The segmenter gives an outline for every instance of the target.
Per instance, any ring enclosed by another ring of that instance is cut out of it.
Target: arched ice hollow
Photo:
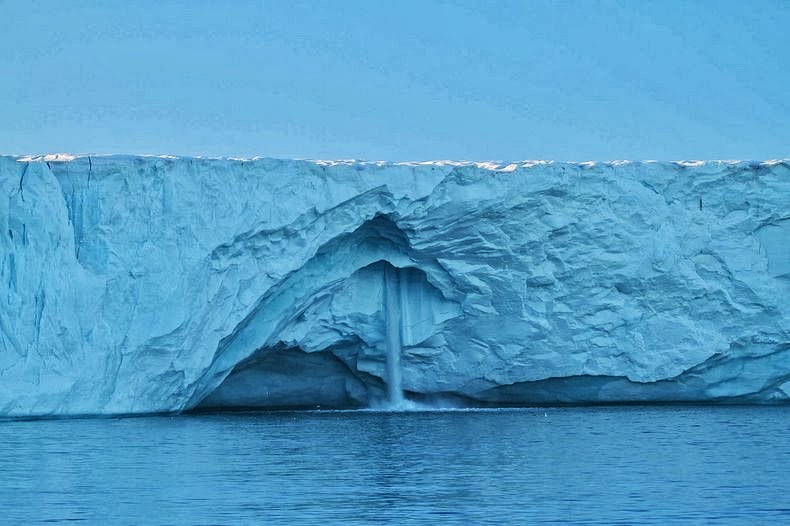
[[[431,338],[445,321],[460,315],[460,305],[447,299],[408,254],[410,250],[403,234],[388,218],[377,216],[343,239],[323,248],[304,266],[268,294],[218,354],[217,364],[235,359],[248,350],[247,356],[240,357],[213,389],[207,390],[196,405],[197,409],[311,407],[360,407],[371,405],[397,407],[403,405],[402,358],[404,353]],[[365,253],[368,261],[358,259]],[[377,260],[368,262],[372,254]]]

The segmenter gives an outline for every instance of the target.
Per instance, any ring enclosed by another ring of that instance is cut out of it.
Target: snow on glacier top
[[[512,172],[518,169],[557,164],[563,164],[591,168],[599,165],[608,166],[619,166],[633,164],[669,164],[687,168],[701,167],[710,164],[726,165],[757,164],[767,167],[790,162],[790,158],[761,160],[750,160],[723,159],[715,160],[678,160],[664,161],[651,159],[647,160],[573,161],[533,160],[524,160],[512,162],[498,161],[444,160],[398,161],[346,159],[284,159],[262,156],[243,157],[237,156],[218,157],[190,156],[180,156],[168,154],[148,155],[124,154],[89,154],[51,153],[10,156],[18,162],[68,162],[87,157],[96,158],[126,159],[131,158],[148,158],[169,160],[190,159],[247,162],[267,160],[290,160],[311,163],[321,166],[405,166],[470,167],[499,172]]]

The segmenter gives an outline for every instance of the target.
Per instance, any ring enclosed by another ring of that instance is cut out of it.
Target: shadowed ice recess
[[[487,163],[453,162],[407,163],[54,155],[37,157],[0,157],[0,184],[7,199],[0,201],[0,416],[116,414],[252,408],[393,409],[503,405],[653,402],[775,403],[789,400],[790,384],[790,162],[735,162]]]

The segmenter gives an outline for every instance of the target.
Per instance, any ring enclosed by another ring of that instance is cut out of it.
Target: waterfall
[[[384,303],[386,346],[386,364],[388,395],[388,399],[391,406],[400,406],[404,400],[401,384],[401,378],[400,361],[402,348],[401,333],[401,302],[399,269],[387,264],[384,269]]]

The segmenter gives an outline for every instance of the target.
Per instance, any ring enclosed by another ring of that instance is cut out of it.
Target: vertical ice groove
[[[384,290],[384,308],[385,316],[387,383],[389,403],[393,406],[399,406],[403,401],[401,382],[400,360],[401,356],[401,306],[399,270],[387,263],[384,270],[385,285]]]

